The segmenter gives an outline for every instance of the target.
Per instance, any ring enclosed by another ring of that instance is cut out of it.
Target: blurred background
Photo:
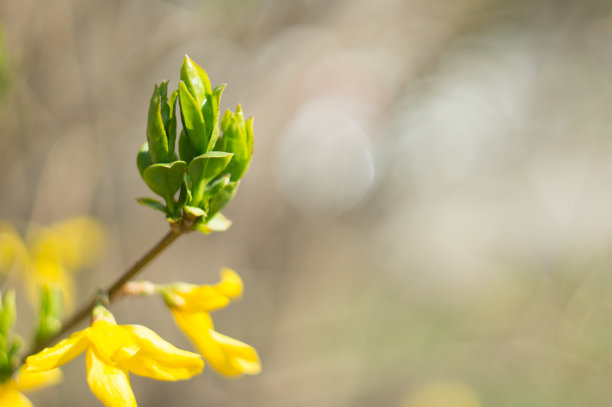
[[[131,376],[136,397],[141,406],[375,406],[408,407],[604,406],[612,404],[612,299],[612,137],[612,6],[609,1],[453,0],[342,0],[154,0],[7,0],[0,3],[0,217],[24,230],[27,223],[47,224],[83,213],[100,218],[110,237],[101,264],[78,275],[77,305],[117,276],[165,233],[167,226],[160,214],[137,204],[134,198],[151,195],[135,168],[135,155],[145,139],[146,116],[153,85],[167,78],[174,90],[184,53],[206,68],[213,84],[228,83],[221,105],[223,109],[241,103],[247,116],[255,115],[255,155],[237,197],[224,212],[235,223],[227,233],[183,236],[140,276],[158,282],[179,280],[213,284],[222,265],[235,269],[246,280],[243,300],[213,315],[219,331],[253,345],[260,353],[264,371],[258,376],[229,381],[208,370],[189,382],[163,383]],[[143,323],[177,346],[192,349],[158,298],[118,302],[111,308],[120,323]],[[99,405],[87,387],[83,357],[65,367],[66,383],[31,396],[36,406]],[[27,337],[32,311],[22,302],[19,328]]]

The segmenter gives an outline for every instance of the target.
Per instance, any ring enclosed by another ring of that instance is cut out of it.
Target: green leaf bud
[[[62,307],[63,298],[62,297],[62,293],[59,287],[46,284],[42,286],[40,291],[41,295],[41,299],[38,326],[35,337],[36,343],[40,344],[55,334],[61,329]]]
[[[2,308],[0,312],[0,334],[6,338],[8,338],[16,320],[16,313],[15,294],[14,290],[8,290],[2,299]]]
[[[156,84],[150,102],[146,133],[148,142],[149,152],[153,163],[160,163],[167,162],[169,157],[168,140],[165,129],[164,123],[161,112],[162,108],[162,91]]]
[[[185,84],[188,91],[197,102],[198,109],[204,105],[208,95],[212,93],[210,81],[205,71],[185,54],[180,73],[180,78]]]
[[[187,133],[188,139],[194,150],[197,156],[205,152],[208,145],[208,136],[203,116],[197,102],[187,89],[185,82],[181,81],[179,85],[179,99],[184,130]]]
[[[227,168],[231,176],[231,181],[239,181],[244,175],[248,168],[253,150],[253,132],[252,128],[253,120],[251,117],[246,123],[240,105],[238,105],[236,112],[226,111],[221,121],[221,130],[223,131],[222,142],[222,146],[223,150],[235,154]]]

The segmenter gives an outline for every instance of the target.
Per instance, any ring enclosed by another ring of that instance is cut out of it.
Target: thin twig
[[[106,290],[101,290],[105,295],[100,296],[100,290],[93,299],[74,314],[62,324],[61,330],[41,343],[33,344],[28,353],[24,358],[38,352],[64,335],[71,330],[78,324],[90,316],[94,307],[100,303],[103,296],[109,304],[113,302],[123,285],[133,278],[149,263],[183,233],[189,228],[181,222],[180,224],[173,224],[171,230],[151,249],[131,267],[127,270]]]

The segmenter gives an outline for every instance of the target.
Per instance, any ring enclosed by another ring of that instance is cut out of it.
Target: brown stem
[[[149,263],[183,233],[187,230],[189,225],[182,224],[173,224],[171,230],[151,249],[131,267],[122,274],[110,287],[101,291],[105,295],[101,295],[99,291],[93,299],[74,314],[62,324],[61,330],[41,343],[33,344],[26,357],[38,352],[52,343],[71,330],[77,325],[91,315],[92,311],[97,304],[104,302],[112,303],[123,286],[126,283],[134,277]]]

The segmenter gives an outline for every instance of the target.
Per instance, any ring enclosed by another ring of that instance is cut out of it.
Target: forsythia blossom
[[[32,407],[32,403],[21,392],[27,392],[56,384],[63,378],[60,369],[53,369],[42,372],[31,372],[21,369],[15,374],[15,378],[0,384],[0,406],[5,407]]]
[[[95,262],[104,243],[105,233],[99,222],[92,218],[86,217],[76,217],[59,222],[47,227],[39,228],[32,228],[28,234],[27,245],[21,238],[15,229],[5,224],[0,224],[0,272],[6,272],[13,268],[21,270],[26,283],[29,298],[36,303],[39,287],[44,284],[58,286],[62,292],[67,305],[71,307],[74,289],[72,280],[72,276],[78,270]]]
[[[221,269],[221,282],[211,286],[207,285],[199,286],[183,283],[172,284],[161,290],[177,324],[195,344],[202,355],[217,371],[226,376],[238,376],[242,374],[258,374],[262,368],[256,350],[247,344],[216,332],[209,312],[225,307],[232,299],[241,296],[243,284],[238,274],[229,269]]]
[[[127,407],[137,406],[130,384],[129,373],[161,380],[171,381],[187,379],[201,372],[204,364],[199,355],[179,349],[165,341],[148,328],[138,325],[117,325],[111,313],[99,305],[94,312],[94,321],[91,326],[74,334],[55,345],[27,358],[25,368],[27,372],[37,372],[50,370],[68,362],[86,350],[87,379],[93,393],[108,407]]]

